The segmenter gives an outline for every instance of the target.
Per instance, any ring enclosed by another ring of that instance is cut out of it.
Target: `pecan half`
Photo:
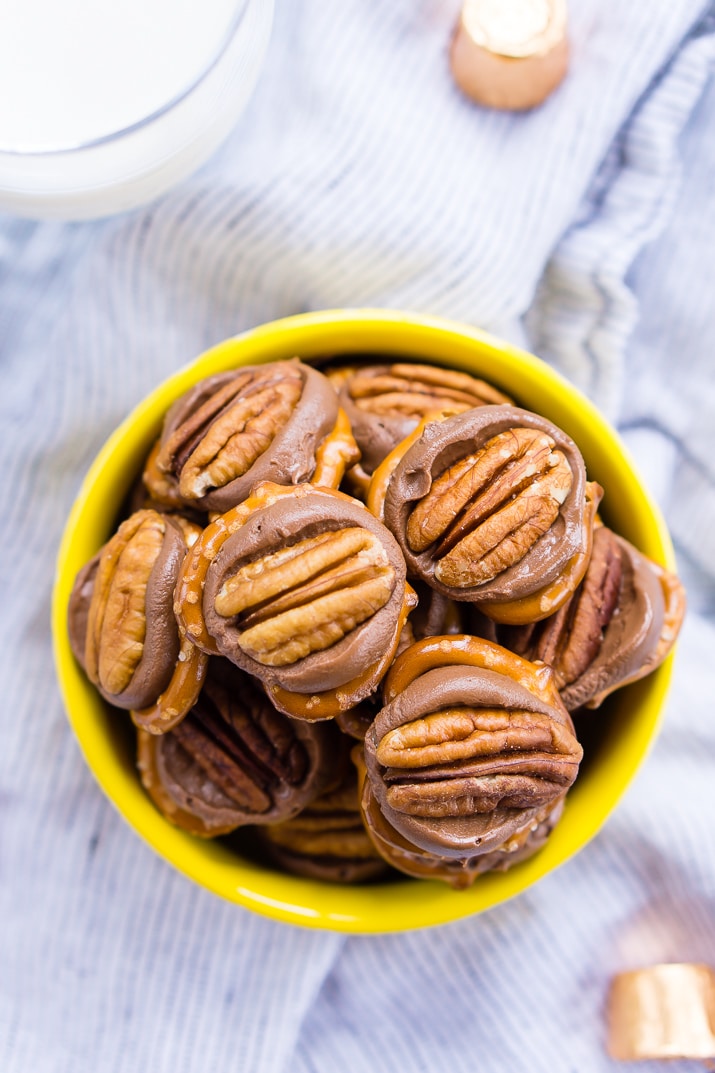
[[[158,453],[145,476],[152,487],[157,486],[156,473],[165,474],[186,504],[223,512],[245,499],[256,482],[268,479],[283,485],[308,480],[316,467],[315,451],[334,426],[338,412],[337,398],[325,376],[297,361],[272,363],[214,376],[200,382],[176,403],[167,415]]]
[[[461,707],[452,707],[439,710],[386,734],[377,747],[377,759],[386,769],[383,777],[389,784],[386,800],[393,808],[410,815],[431,817],[462,816],[494,811],[497,807],[524,808],[547,803],[554,799],[554,787],[567,788],[575,776],[574,758],[578,759],[573,734],[548,716],[527,710]]]
[[[224,582],[215,601],[216,612],[225,617],[237,616],[238,642],[244,652],[265,666],[283,666],[330,647],[383,607],[389,599],[394,586],[395,575],[383,547],[375,536],[362,528],[353,527],[334,531],[301,541],[247,564]]]
[[[356,369],[348,381],[349,394],[358,408],[368,412],[385,415],[407,415],[418,419],[433,410],[438,409],[448,402],[462,410],[485,404],[502,404],[509,401],[507,397],[484,381],[463,373],[433,366],[405,363],[397,363],[392,365]]]
[[[552,526],[571,487],[572,475],[567,461],[549,436],[536,430],[516,427],[491,438],[478,452],[469,455],[440,475],[409,517],[406,536],[412,552],[422,552],[439,540],[433,554],[439,559],[434,575],[445,584],[456,588],[469,587],[489,581],[522,559],[529,549]]]
[[[363,457],[362,463],[367,473],[371,473],[399,442],[407,436],[428,413],[447,408],[456,414],[483,405],[509,403],[508,397],[484,381],[467,374],[435,366],[406,362],[332,370],[328,372],[340,394],[341,404],[346,410]]]
[[[169,517],[152,510],[142,510],[135,513],[120,526],[116,534],[78,576],[69,604],[69,628],[75,653],[90,679],[109,702],[123,708],[142,708],[154,702],[169,682],[179,651],[179,634],[173,611],[173,588],[187,548],[181,530]]]
[[[156,768],[164,793],[169,795],[179,809],[199,819],[210,831],[213,826],[223,831],[246,824],[277,822],[296,814],[324,790],[334,778],[336,742],[329,727],[300,724],[277,712],[253,680],[225,661],[213,659],[201,693],[190,714],[174,729],[161,737],[156,748]]]
[[[536,820],[537,815],[553,807],[575,780],[582,754],[567,713],[552,685],[553,702],[526,687],[528,674],[519,680],[484,667],[451,665],[436,668],[419,675],[380,712],[365,738],[365,755],[371,788],[387,821],[404,837],[423,850],[452,858],[491,851]],[[409,652],[400,657],[405,665]]]
[[[319,693],[342,686],[361,675],[384,654],[394,640],[405,594],[404,562],[392,537],[362,505],[339,493],[303,487],[267,506],[252,511],[242,526],[227,539],[208,568],[202,603],[206,628],[223,654],[268,684],[301,693]],[[376,687],[376,682],[366,685],[365,697]]]
[[[478,409],[429,425],[399,461],[388,481],[384,506],[385,522],[401,544],[410,572],[453,599],[482,602],[491,606],[525,599],[566,576],[581,555],[582,567],[560,598],[563,604],[580,580],[586,568],[592,521],[587,511],[585,468],[577,447],[561,430],[540,416],[513,407],[499,406]]]

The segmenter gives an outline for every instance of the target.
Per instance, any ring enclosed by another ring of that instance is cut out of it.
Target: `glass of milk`
[[[36,218],[82,219],[116,213],[149,201],[198,167],[231,131],[254,89],[268,42],[273,15],[272,0],[0,0],[0,210]]]

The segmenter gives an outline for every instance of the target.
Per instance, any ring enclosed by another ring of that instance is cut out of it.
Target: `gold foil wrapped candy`
[[[609,1052],[612,1057],[626,1061],[669,1058],[702,1059],[715,1058],[715,973],[709,966],[702,964],[673,963],[656,965],[649,968],[620,974],[614,978],[609,997]]]

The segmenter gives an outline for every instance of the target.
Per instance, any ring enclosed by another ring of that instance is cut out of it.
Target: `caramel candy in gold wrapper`
[[[477,103],[498,109],[525,110],[538,106],[560,84],[567,71],[569,50],[566,33],[567,17],[566,0],[465,0],[451,49],[451,70],[456,83],[465,94]]]
[[[677,1058],[700,1059],[715,1058],[715,973],[707,964],[659,964],[646,969],[619,974],[613,981],[609,998],[609,1052],[612,1058],[629,1061],[635,1060]]]

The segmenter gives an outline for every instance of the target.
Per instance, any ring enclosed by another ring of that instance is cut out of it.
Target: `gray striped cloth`
[[[715,91],[708,82],[715,60],[715,15],[702,0],[572,0],[573,72],[543,109],[521,116],[483,112],[462,100],[447,76],[446,49],[459,0],[279,0],[269,57],[251,106],[225,147],[201,172],[149,208],[97,224],[66,225],[0,220],[0,334],[3,496],[1,681],[6,684],[0,757],[0,1072],[7,1073],[203,1073],[207,1070],[307,1073],[475,1072],[599,1073],[617,1067],[604,1054],[604,1003],[612,973],[662,960],[715,961],[715,731],[711,699],[715,694],[714,257]],[[427,932],[375,938],[352,938],[279,925],[198,890],[134,837],[97,788],[67,725],[53,676],[48,621],[53,563],[61,529],[88,462],[116,423],[157,382],[208,345],[260,322],[299,311],[346,305],[402,306],[463,319],[530,344],[588,392],[623,429],[669,519],[691,596],[664,732],[642,773],[607,827],[579,856],[514,901],[481,916]]]

